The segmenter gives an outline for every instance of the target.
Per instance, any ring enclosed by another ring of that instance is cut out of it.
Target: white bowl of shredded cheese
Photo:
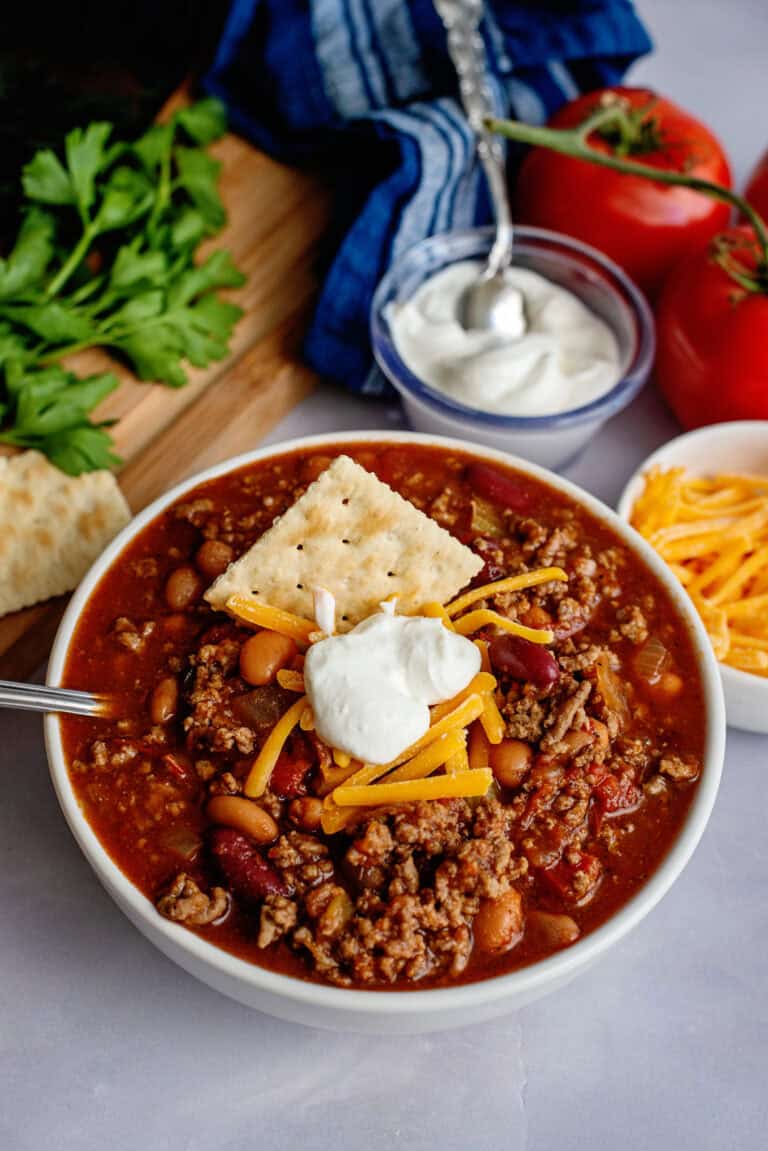
[[[418,431],[455,436],[511,452],[549,467],[561,467],[579,453],[607,419],[621,411],[646,382],[654,354],[654,322],[645,298],[631,280],[607,257],[577,240],[539,228],[516,228],[513,263],[504,275],[523,296],[527,321],[524,329],[509,336],[487,331],[467,331],[459,324],[457,305],[462,292],[481,272],[494,236],[490,228],[436,235],[410,248],[389,270],[376,291],[371,312],[372,345],[379,367],[400,395],[409,422]]]
[[[663,445],[646,460],[629,480],[618,503],[618,514],[632,524],[634,509],[646,486],[646,477],[654,470],[684,469],[691,477],[717,476],[736,477],[766,477],[766,489],[768,493],[768,422],[756,420],[710,425],[682,435]],[[756,674],[720,661],[720,669],[726,703],[727,720],[730,726],[757,733],[768,733],[768,672]],[[750,527],[746,517],[738,513],[734,532],[746,531],[742,552],[734,556],[734,568],[746,576],[746,557],[756,552],[750,545]],[[723,556],[727,540],[721,523],[719,537],[714,546],[713,557]],[[706,586],[703,590],[714,599],[714,607],[724,616],[723,595]],[[757,650],[764,650],[763,641],[768,647],[768,609],[763,608],[758,616],[767,622],[765,642],[759,637]],[[729,620],[723,620],[724,625],[732,624],[734,633],[739,633],[739,612]],[[768,494],[764,497],[766,518],[768,516]],[[742,584],[738,593],[744,595],[746,590]],[[708,611],[709,598],[702,601]],[[720,592],[725,588],[721,576]]]

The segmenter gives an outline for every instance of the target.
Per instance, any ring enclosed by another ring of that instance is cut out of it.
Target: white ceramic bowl
[[[409,424],[418,431],[458,437],[510,452],[548,467],[561,467],[574,458],[607,420],[625,408],[647,381],[655,350],[654,320],[646,299],[631,279],[604,254],[572,237],[538,228],[515,226],[513,262],[518,266],[528,268],[574,293],[612,329],[619,348],[621,371],[616,384],[604,395],[576,409],[543,416],[510,416],[470,408],[423,382],[406,366],[396,347],[390,324],[390,304],[408,299],[424,281],[443,268],[463,259],[486,260],[494,238],[493,228],[483,228],[439,234],[423,240],[407,250],[384,275],[372,300],[370,324],[373,353],[382,371],[400,395]]]
[[[710,816],[720,780],[724,749],[724,709],[717,665],[701,623],[682,589],[650,547],[609,509],[571,483],[536,466],[494,450],[475,448],[460,441],[407,433],[349,432],[305,438],[244,454],[186,480],[150,505],[111,543],[86,576],[70,602],[58,632],[49,663],[48,684],[60,684],[73,631],[98,581],[132,538],[163,509],[199,483],[250,462],[300,448],[357,442],[418,443],[471,451],[482,460],[514,466],[572,497],[611,527],[646,562],[669,591],[691,631],[703,679],[707,729],[703,772],[685,823],[669,854],[641,890],[601,927],[566,950],[526,968],[485,981],[448,988],[403,992],[348,990],[303,981],[269,971],[238,958],[160,916],[150,902],[110,858],[87,821],[74,795],[63,754],[59,722],[53,715],[45,718],[46,744],[52,780],[65,817],[79,845],[106,890],[139,930],[167,956],[209,985],[247,1005],[285,1019],[338,1030],[397,1033],[438,1030],[492,1018],[519,1007],[567,983],[637,925],[669,889],[691,857]]]
[[[618,502],[618,514],[629,522],[632,507],[643,489],[645,473],[654,466],[668,467],[683,466],[696,474],[736,471],[768,476],[768,421],[738,421],[707,426],[682,435],[664,444],[645,461],[629,480]],[[726,702],[727,722],[734,727],[757,733],[768,733],[768,679],[721,664],[720,669]]]

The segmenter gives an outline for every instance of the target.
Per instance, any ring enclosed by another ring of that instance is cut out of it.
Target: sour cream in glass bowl
[[[540,229],[520,227],[515,232],[515,251],[509,277],[524,295],[528,328],[517,338],[504,338],[488,332],[465,332],[455,318],[457,297],[482,267],[494,237],[491,228],[449,233],[429,238],[408,250],[392,267],[376,290],[371,313],[372,347],[380,368],[400,394],[408,420],[415,429],[445,435],[455,435],[509,451],[550,467],[562,466],[580,452],[606,420],[624,408],[646,382],[655,350],[653,319],[643,294],[617,266],[596,250],[573,239]]]

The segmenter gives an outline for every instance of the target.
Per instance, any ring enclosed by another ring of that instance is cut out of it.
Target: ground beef
[[[190,711],[184,722],[188,745],[193,749],[204,748],[220,753],[235,751],[242,755],[253,755],[258,740],[253,729],[239,720],[232,709],[233,700],[244,693],[246,686],[236,674],[238,664],[241,641],[233,637],[214,643],[204,644],[190,659],[192,683],[186,696]]]
[[[229,906],[229,898],[224,888],[215,885],[208,895],[199,888],[195,881],[188,875],[183,872],[178,874],[167,891],[158,898],[156,905],[159,912],[167,918],[190,925],[199,926],[206,925],[222,918]]]
[[[645,615],[639,606],[635,604],[617,609],[616,614],[620,634],[628,639],[634,644],[642,644],[648,637],[648,627]]]

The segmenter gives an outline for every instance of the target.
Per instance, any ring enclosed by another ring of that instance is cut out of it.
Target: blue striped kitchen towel
[[[393,258],[426,235],[488,221],[489,208],[474,156],[471,134],[455,99],[456,80],[446,52],[445,36],[431,0],[234,0],[204,87],[228,103],[232,128],[281,160],[298,165],[320,166],[334,177],[337,192],[329,267],[305,341],[305,359],[321,374],[359,392],[382,395],[388,387],[372,363],[367,317],[376,285]],[[631,61],[652,46],[629,0],[495,0],[486,3],[483,28],[497,112],[539,123],[580,92],[618,81]]]

